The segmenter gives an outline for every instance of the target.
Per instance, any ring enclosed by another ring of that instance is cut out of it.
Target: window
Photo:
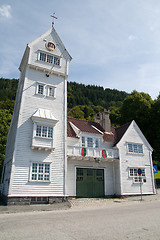
[[[97,169],[96,172],[96,180],[101,181],[103,181],[103,170],[99,169]]]
[[[43,95],[44,93],[44,85],[40,84],[38,84],[37,91],[38,94]]]
[[[43,96],[45,96],[55,98],[56,96],[56,87],[52,85],[46,85],[45,83],[37,82],[36,87],[36,94]]]
[[[77,179],[75,180],[79,181],[83,181],[83,178],[84,174],[83,169],[79,168],[77,168]]]
[[[48,197],[31,197],[31,203],[48,203]]]
[[[40,53],[40,60],[45,62],[46,60],[46,54],[41,52]]]
[[[87,147],[92,147],[99,148],[99,139],[96,139],[88,137],[87,140]],[[84,147],[86,146],[86,139],[83,135],[81,138],[81,142],[83,148]]]
[[[53,56],[49,55],[47,55],[47,62],[49,63],[53,63]]]
[[[132,177],[133,178],[133,182],[135,183],[146,182],[145,173],[145,168],[141,168],[142,172],[142,174],[140,175],[138,175],[138,169],[140,168],[136,167],[138,168],[130,168],[129,171],[129,177]]]
[[[86,137],[82,136],[82,147],[85,147],[85,138]]]
[[[48,127],[48,138],[53,138],[53,127]]]
[[[58,57],[54,57],[54,64],[59,66],[60,64],[60,58]]]
[[[37,124],[36,131],[36,136],[38,137],[49,138],[53,138],[53,127],[44,126],[38,125]]]
[[[49,63],[49,64],[53,64],[57,66],[60,66],[60,57],[55,56],[41,52],[40,51],[39,60],[41,61]]]
[[[38,125],[37,124],[36,132],[36,136],[40,136],[41,138],[41,130],[42,126]]]
[[[55,87],[49,86],[48,87],[48,96],[51,97],[55,97]]]
[[[142,144],[138,144],[128,143],[128,152],[131,153],[137,153],[142,154],[143,152],[143,148]]]
[[[32,163],[31,174],[31,180],[34,181],[49,181],[50,179],[50,164],[46,163]]]
[[[93,169],[87,169],[87,176],[93,176]]]
[[[143,180],[141,176],[136,177],[134,179],[134,183],[142,183],[143,181]]]
[[[95,148],[99,148],[99,140],[97,139],[95,139]]]
[[[31,149],[34,150],[34,149],[39,150],[43,150],[47,151],[50,150],[54,150],[54,140],[53,136],[54,132],[54,128],[56,124],[58,121],[59,120],[55,118],[53,113],[51,110],[47,109],[38,108],[36,112],[35,111],[31,118],[31,119],[33,123],[33,129],[32,142]]]
[[[93,139],[91,138],[87,138],[87,146],[89,147],[93,147]]]

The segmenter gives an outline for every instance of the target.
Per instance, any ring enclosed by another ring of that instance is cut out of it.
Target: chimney
[[[105,110],[94,115],[94,121],[98,123],[104,128],[105,132],[111,132],[111,122],[109,116],[109,111],[105,109],[103,109]]]

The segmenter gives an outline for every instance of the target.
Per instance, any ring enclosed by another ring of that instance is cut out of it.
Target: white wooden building
[[[110,126],[109,113],[105,111],[98,114],[99,116],[95,118],[95,122],[90,122],[83,120],[68,118],[68,136],[67,143],[68,165],[67,178],[68,182],[67,187],[67,192],[69,196],[90,197],[110,196],[117,195],[119,196],[134,195],[144,194],[155,194],[154,178],[152,160],[152,152],[153,150],[135,122],[135,120],[116,129]],[[141,175],[138,174],[138,168],[141,172]],[[95,189],[96,186],[99,190]]]
[[[71,57],[62,42],[53,26],[52,29],[34,41],[27,45],[26,49],[19,68],[21,73],[19,82],[14,111],[7,141],[6,155],[4,165],[2,180],[2,194],[7,197],[10,204],[16,201],[24,201],[28,202],[33,201],[47,201],[49,195],[49,202],[55,201],[55,197],[62,199],[66,198],[67,155],[66,151],[67,117],[67,83],[69,62],[71,61]]]
[[[140,130],[134,121],[129,124],[116,129],[111,126],[108,112],[106,111],[100,113],[95,116],[95,122],[90,122],[82,120],[67,118],[67,83],[69,62],[71,61],[71,57],[62,42],[53,26],[52,29],[34,41],[27,45],[26,49],[19,68],[21,73],[17,93],[14,112],[7,140],[7,145],[2,177],[2,194],[5,200],[9,204],[29,204],[33,202],[46,202],[51,203],[59,201],[66,201],[68,196],[92,197],[97,196],[128,195],[139,194],[139,182],[142,178],[142,188],[143,194],[155,194],[152,160],[152,149]],[[141,178],[138,177],[137,172],[139,168],[142,170]]]

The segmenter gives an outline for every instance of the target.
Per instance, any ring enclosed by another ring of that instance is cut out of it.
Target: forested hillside
[[[89,85],[79,84],[75,82],[68,82],[68,107],[71,108],[78,105],[90,105],[101,106],[105,108],[109,108],[111,106],[121,107],[123,101],[127,95],[127,93],[123,91],[119,91],[115,89],[112,89],[114,90],[108,88],[104,89],[103,87],[93,85]]]
[[[68,106],[68,116],[78,118],[90,120],[94,120],[93,119],[94,114],[100,111],[105,108],[108,109],[112,107],[121,107],[123,102],[127,95],[127,93],[123,91],[119,91],[115,89],[112,89],[114,90],[108,88],[104,89],[103,87],[93,85],[89,85],[79,84],[75,82],[68,82],[67,88]]]
[[[68,82],[68,116],[76,118],[86,119],[93,120],[94,114],[100,111],[105,108],[110,109],[110,116],[112,124],[116,127],[126,123],[134,119],[146,137],[153,148],[153,156],[154,164],[158,165],[160,170],[160,101],[160,95],[156,100],[152,100],[149,94],[141,92],[134,91],[130,94],[127,94],[126,92],[113,89],[105,89],[102,87],[91,85],[86,86],[86,85],[73,82]],[[1,173],[4,157],[6,145],[7,133],[8,132],[14,106],[14,102],[18,83],[18,79],[7,79],[1,78],[0,81],[0,176]]]

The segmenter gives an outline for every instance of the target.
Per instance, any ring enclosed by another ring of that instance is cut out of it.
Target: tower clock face
[[[51,51],[54,51],[56,47],[56,45],[52,42],[47,42],[46,45],[47,49]]]

